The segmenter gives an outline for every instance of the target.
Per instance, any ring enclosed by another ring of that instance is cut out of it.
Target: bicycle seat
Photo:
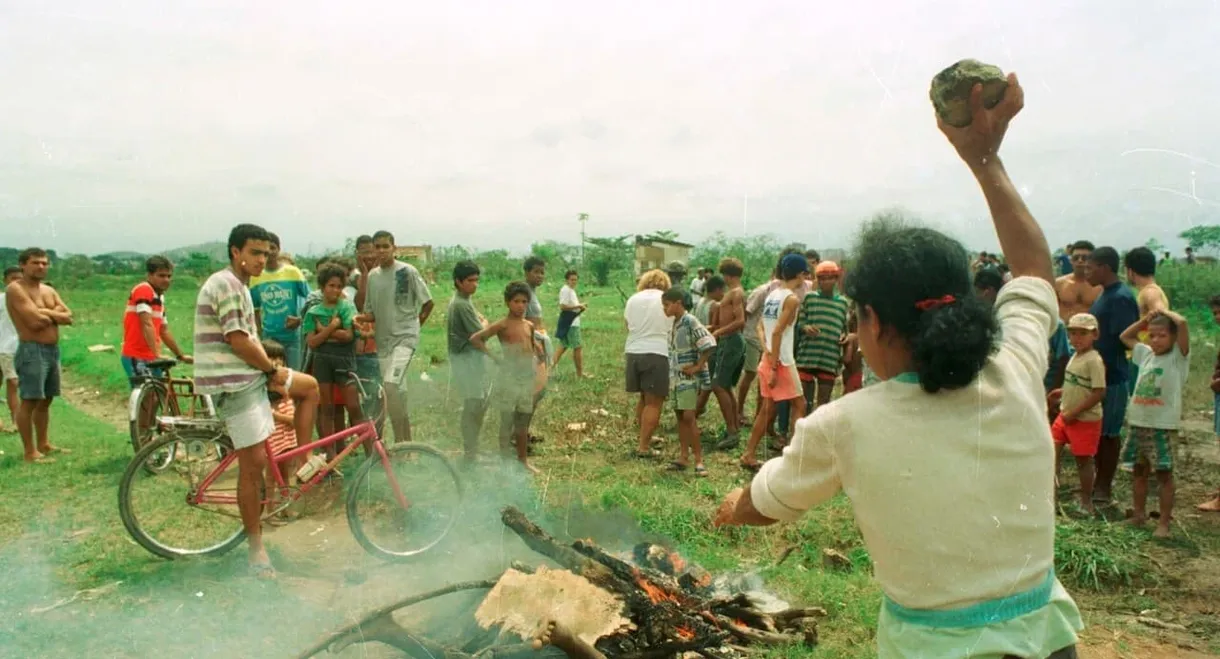
[[[168,370],[174,367],[178,364],[177,360],[165,358],[166,359],[157,359],[146,362],[146,366],[151,370]]]

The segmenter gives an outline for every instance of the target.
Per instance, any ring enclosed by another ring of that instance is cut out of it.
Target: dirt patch
[[[1212,659],[1217,656],[1187,647],[1182,647],[1172,641],[1144,636],[1135,636],[1124,631],[1117,631],[1102,627],[1093,626],[1086,630],[1082,636],[1079,654],[1082,659]]]
[[[106,422],[125,432],[130,431],[125,398],[101,391],[86,380],[72,375],[69,371],[65,370],[62,375],[63,383],[63,399],[72,406],[93,417]]]

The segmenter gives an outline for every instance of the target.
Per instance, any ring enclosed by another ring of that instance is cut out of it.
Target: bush
[[[741,260],[744,266],[743,286],[748,290],[769,280],[779,254],[785,248],[774,236],[768,235],[739,238],[731,238],[721,232],[717,232],[707,240],[697,246],[693,251],[688,269],[693,273],[700,267],[709,267],[715,269],[721,259],[727,257],[733,257]]]

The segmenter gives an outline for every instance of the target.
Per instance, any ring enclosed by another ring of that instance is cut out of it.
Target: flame
[[[743,628],[748,628],[751,626],[744,621],[740,619],[734,619],[733,622],[736,625]]]
[[[679,639],[686,641],[693,640],[697,634],[692,628],[681,626],[676,629],[676,633]]]
[[[633,575],[637,584],[647,593],[652,603],[655,604],[665,601],[677,602],[677,599],[673,597],[660,588],[654,585],[643,576],[638,569],[633,569]]]

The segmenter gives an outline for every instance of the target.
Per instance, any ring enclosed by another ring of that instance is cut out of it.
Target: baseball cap
[[[809,272],[809,267],[807,259],[801,254],[788,254],[781,259],[780,268],[781,275],[788,277]]]
[[[818,276],[827,275],[837,275],[840,273],[840,269],[837,263],[833,261],[820,261],[815,269],[814,274]]]
[[[686,265],[681,261],[675,260],[668,263],[666,267],[666,273],[678,273],[685,274],[687,271]]]
[[[1098,330],[1098,322],[1096,317],[1088,313],[1079,313],[1072,316],[1069,320],[1068,325],[1068,329]]]

